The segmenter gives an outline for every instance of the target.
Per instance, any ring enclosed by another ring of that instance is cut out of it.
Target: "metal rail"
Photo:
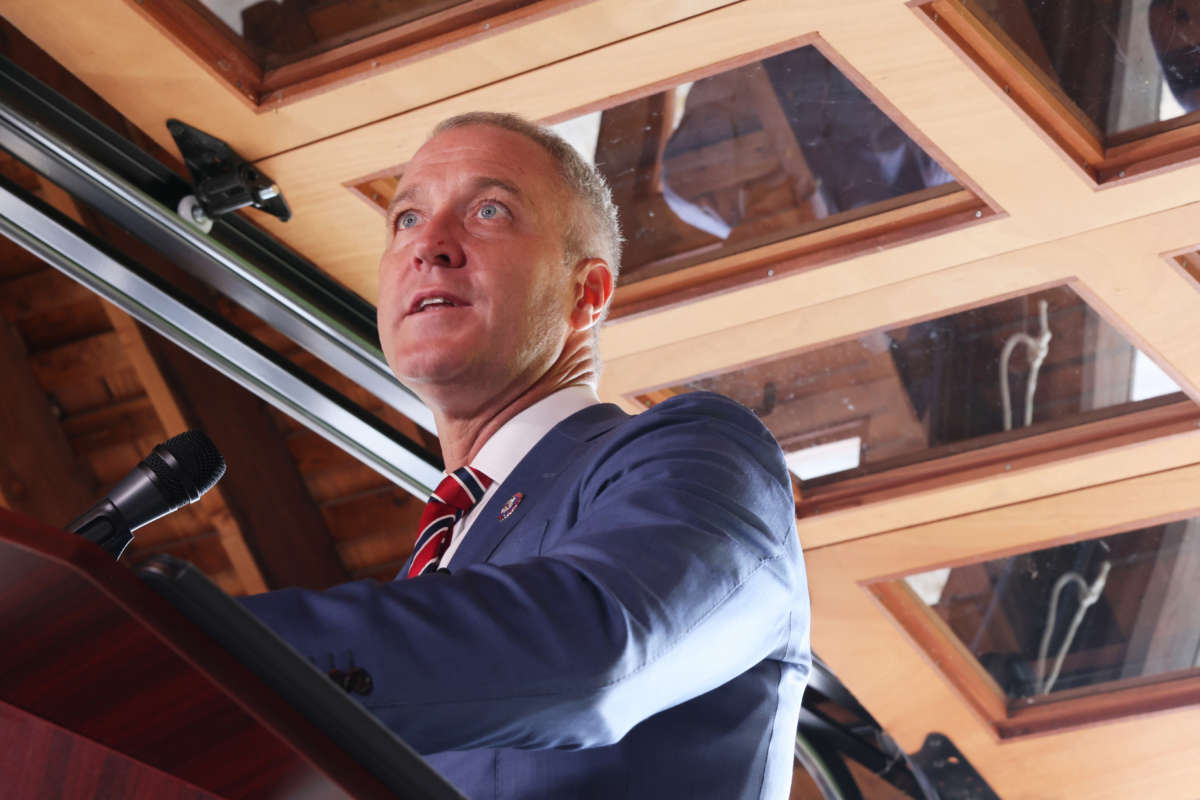
[[[0,233],[114,304],[258,396],[275,406],[419,498],[425,499],[440,478],[440,471],[423,451],[403,435],[225,321],[195,307],[187,297],[144,268],[121,261],[95,244],[81,228],[54,210],[6,182],[0,180]]]
[[[187,183],[94,118],[5,59],[0,59],[0,145],[55,183],[120,224],[201,281],[223,293],[425,429],[435,431],[431,412],[392,375],[380,348],[373,306],[235,214],[223,217],[208,235],[175,213],[179,200],[192,192]]]

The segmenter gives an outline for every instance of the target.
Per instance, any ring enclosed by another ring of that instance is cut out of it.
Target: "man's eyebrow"
[[[472,194],[478,194],[489,189],[500,189],[517,198],[521,198],[523,194],[519,187],[512,183],[499,178],[487,176],[479,176],[472,181]],[[387,208],[386,215],[390,218],[397,207],[410,202],[420,193],[419,186],[410,186],[400,191],[393,199]]]
[[[408,187],[396,194],[386,209],[385,215],[390,218],[395,209],[402,204],[408,203],[412,199],[416,193],[416,187]]]
[[[502,190],[518,198],[523,194],[517,186],[507,181],[492,177],[482,176],[475,179],[473,188],[476,194],[486,189],[497,188]]]

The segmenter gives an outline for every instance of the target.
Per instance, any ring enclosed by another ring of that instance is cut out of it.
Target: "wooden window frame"
[[[1010,740],[1085,727],[1130,716],[1153,713],[1200,703],[1200,668],[1108,682],[1097,686],[1061,691],[1045,698],[1026,698],[1022,701],[1010,701],[996,682],[942,619],[920,599],[903,578],[890,578],[863,583],[866,588],[944,678],[1001,741]],[[1195,517],[1200,508],[1148,521],[1121,526],[1121,532]],[[1113,533],[1105,530],[1070,539],[1080,541]],[[977,564],[990,557],[981,554],[964,563]]]
[[[1178,398],[1182,391],[1136,402],[1142,408],[1129,412],[1130,402],[1082,413],[1073,417],[1034,425],[1040,431],[1031,433],[1024,427],[937,447],[933,455],[915,454],[876,464],[870,473],[838,477],[839,473],[803,482],[793,476],[797,520],[996,477],[1164,437],[1191,432],[1200,426],[1200,404],[1186,396]],[[1066,286],[1129,342],[1133,339],[1126,327],[1108,318],[1087,287],[1073,279],[1029,287],[1016,292],[959,305],[919,318],[893,321],[848,337],[738,365],[747,366],[806,352],[874,333],[976,309],[1040,291]],[[680,379],[671,383],[623,393],[624,400],[645,410],[679,393],[675,387],[701,377],[729,372],[737,366]],[[1190,251],[1169,260],[1177,269],[1190,273],[1193,265],[1200,275],[1200,254]],[[806,432],[794,440],[784,439],[779,444],[786,450],[806,441],[810,445],[819,442]],[[845,436],[853,436],[861,421],[849,420],[837,428]],[[964,446],[981,438],[984,443],[964,450]]]
[[[663,260],[693,260],[697,262],[678,271],[658,275],[617,287],[608,317],[615,320],[658,311],[709,296],[743,288],[791,274],[1005,216],[1003,211],[932,142],[819,35],[808,34],[696,69],[557,114],[541,121],[552,125],[584,114],[601,111],[805,46],[813,46],[906,135],[954,178],[954,183],[929,188],[812,222],[808,229],[783,240],[753,247],[708,261],[687,252]],[[390,201],[388,186],[403,169],[403,164],[346,181],[343,186],[383,216]]]
[[[972,0],[914,0],[911,4],[929,20],[967,60],[977,66],[1019,108],[1050,137],[1097,188],[1106,187],[1180,166],[1200,158],[1200,111],[1107,137],[1044,71],[1030,60],[1002,29],[984,15],[970,11]]]
[[[300,60],[265,70],[256,60],[250,47],[210,10],[187,0],[126,0],[179,46],[188,52],[255,111],[261,114],[310,96],[379,74],[381,70],[400,66],[436,52],[459,47],[501,31],[579,6],[594,0],[473,0],[393,27]]]
[[[797,518],[803,518],[972,481],[983,480],[1019,470],[1194,430],[1200,423],[1200,405],[1189,399],[1174,400],[1169,395],[1144,401],[1150,407],[1131,413],[1122,413],[1122,404],[1087,414],[1088,421],[1081,423],[1066,422],[1041,434],[1028,435],[1019,429],[990,436],[992,444],[939,458],[934,457],[861,476],[802,486],[802,499],[797,505]],[[942,449],[951,450],[954,444]]]

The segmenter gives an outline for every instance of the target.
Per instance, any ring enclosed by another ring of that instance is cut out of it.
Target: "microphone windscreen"
[[[227,466],[222,455],[207,435],[199,431],[187,431],[171,438],[157,447],[142,463],[154,473],[159,487],[172,508],[194,501],[211,488],[223,475]],[[169,460],[174,460],[177,467],[173,469]]]

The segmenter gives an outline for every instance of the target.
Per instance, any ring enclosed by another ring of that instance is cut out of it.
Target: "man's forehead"
[[[498,191],[519,199],[523,199],[524,193],[519,186],[501,178],[484,175],[468,175],[458,188],[466,194],[472,196],[484,193]],[[405,184],[402,180],[390,204],[391,208],[412,202],[427,201],[431,190],[419,180]]]
[[[486,184],[506,189],[515,194],[521,194],[536,190],[539,185],[555,189],[561,184],[556,163],[550,154],[539,144],[519,133],[487,124],[472,124],[443,131],[434,135],[420,148],[400,174],[397,189],[397,196],[421,190],[429,181],[454,181],[465,185]]]

